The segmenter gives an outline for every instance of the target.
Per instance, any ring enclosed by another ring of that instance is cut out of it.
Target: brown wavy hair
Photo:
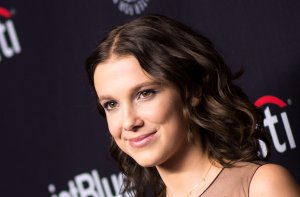
[[[141,17],[116,27],[102,40],[86,61],[86,67],[92,87],[94,87],[94,71],[97,66],[107,60],[113,55],[120,56],[132,55],[138,60],[143,70],[160,82],[173,84],[179,91],[184,105],[183,110],[186,119],[190,126],[197,125],[203,145],[208,154],[210,159],[215,160],[224,166],[229,167],[237,161],[256,161],[261,159],[258,153],[260,149],[258,138],[269,145],[268,139],[264,133],[262,125],[262,115],[248,99],[244,92],[237,86],[233,84],[233,77],[228,67],[211,42],[206,38],[181,23],[167,17],[159,15],[151,15]],[[121,171],[125,176],[123,192],[133,191],[133,196],[146,196],[147,190],[152,192],[155,197],[165,195],[165,186],[155,167],[142,167],[120,149],[112,138],[110,147],[110,151],[113,157],[118,163]],[[194,108],[191,103],[191,98],[197,98],[202,102]],[[103,108],[97,103],[100,113],[105,116]]]

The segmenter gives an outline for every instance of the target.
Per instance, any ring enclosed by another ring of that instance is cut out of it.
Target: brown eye
[[[103,107],[105,110],[109,110],[108,111],[113,109],[117,107],[117,102],[113,101],[107,101],[109,102],[105,102],[103,105]]]
[[[148,90],[144,90],[138,93],[138,99],[145,99],[150,97],[154,95],[157,91],[150,89]]]
[[[145,91],[141,93],[142,98],[143,97],[146,97],[152,94],[150,93],[152,92]]]

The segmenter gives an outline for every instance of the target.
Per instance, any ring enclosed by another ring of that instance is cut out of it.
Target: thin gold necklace
[[[186,196],[188,197],[192,197],[191,196],[194,191],[197,191],[195,190],[200,188],[199,187],[203,185],[204,183],[205,185],[206,179],[206,178],[212,166],[212,162],[210,165],[210,166],[205,174],[205,175],[201,180],[200,182],[193,186],[193,187],[188,193]],[[169,192],[168,191],[166,197],[173,197],[173,195]]]

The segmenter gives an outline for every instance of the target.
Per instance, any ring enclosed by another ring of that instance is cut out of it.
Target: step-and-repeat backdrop
[[[176,19],[192,27],[211,39],[230,66],[234,73],[243,67],[245,74],[235,82],[240,84],[248,94],[253,103],[262,108],[265,115],[264,125],[270,133],[274,147],[270,161],[281,164],[290,170],[299,183],[300,181],[300,87],[300,1],[296,0],[285,1],[209,0],[193,0],[189,1],[179,0],[92,0],[88,1],[70,0],[30,1],[0,1],[0,96],[1,166],[1,186],[0,195],[14,197],[22,196],[47,197],[92,197],[115,196],[122,183],[122,177],[107,150],[110,137],[104,119],[97,113],[93,92],[89,86],[84,67],[85,59],[98,42],[112,27],[135,17],[151,13],[163,14]]]

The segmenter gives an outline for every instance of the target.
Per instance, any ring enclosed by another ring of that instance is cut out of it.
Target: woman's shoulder
[[[253,176],[250,186],[249,195],[252,197],[280,197],[284,196],[295,197],[299,197],[300,195],[299,186],[296,182],[292,176],[288,171],[288,170],[281,166],[276,164],[264,164],[258,168]]]

